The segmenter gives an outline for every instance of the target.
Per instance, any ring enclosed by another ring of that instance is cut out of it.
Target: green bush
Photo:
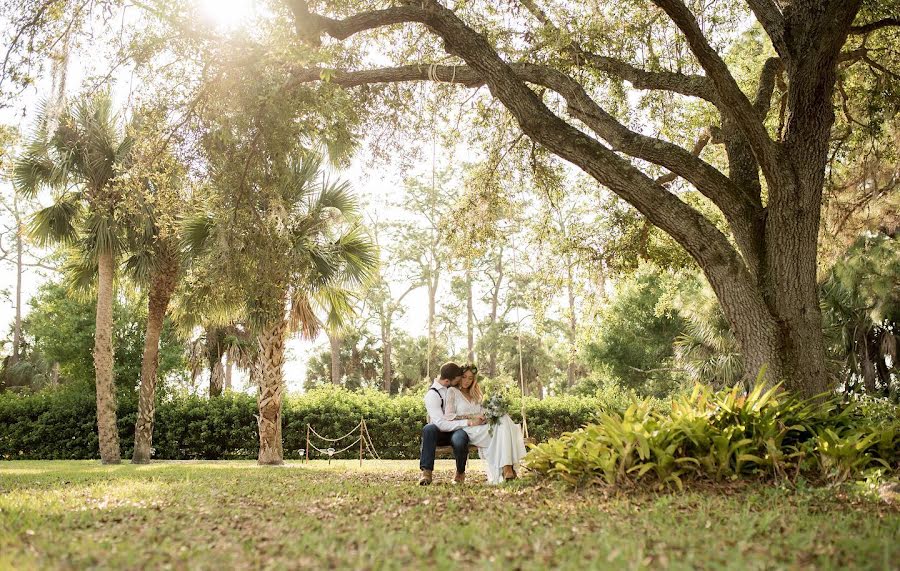
[[[351,392],[340,388],[326,387],[298,396],[286,397],[283,407],[283,442],[285,458],[300,458],[299,451],[305,449],[307,423],[324,436],[333,438],[349,433],[364,417],[375,449],[384,458],[417,458],[425,412],[421,396],[390,397],[377,391]],[[0,459],[85,459],[98,457],[95,397],[88,387],[66,387],[29,395],[0,394]],[[256,398],[240,393],[229,393],[219,398],[210,399],[193,396],[171,397],[158,401],[153,441],[154,459],[251,459],[257,457],[258,447]],[[599,412],[617,409],[621,402],[608,404],[597,398],[565,396],[542,399],[525,398],[529,435],[536,441],[543,441],[597,420]],[[130,457],[133,449],[133,432],[137,406],[134,398],[120,398],[118,405],[118,423],[123,457]],[[514,398],[512,417],[521,422],[521,399]],[[356,446],[336,457],[351,458],[359,454]],[[328,449],[329,443],[313,438],[312,443],[320,449]],[[344,448],[354,437],[333,445],[337,449]],[[313,458],[322,456],[311,450]]]
[[[537,473],[562,479],[574,485],[597,484],[620,486],[653,479],[661,486],[674,485],[681,489],[684,478],[721,480],[752,476],[790,479],[802,475],[839,483],[874,466],[896,471],[900,462],[900,421],[873,423],[856,403],[841,404],[837,398],[804,400],[775,388],[765,391],[761,385],[744,397],[738,388],[716,392],[698,385],[691,395],[673,400],[668,412],[655,411],[649,402],[636,402],[620,413],[615,411],[603,413],[597,422],[535,447],[526,458],[526,465]]]

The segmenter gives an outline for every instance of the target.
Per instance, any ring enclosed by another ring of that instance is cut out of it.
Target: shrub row
[[[283,410],[283,441],[286,458],[298,458],[300,450],[305,448],[307,423],[325,437],[337,437],[350,432],[364,417],[374,446],[382,458],[418,458],[421,430],[425,414],[421,396],[390,397],[378,392],[356,393],[329,387],[285,399]],[[86,459],[98,457],[95,396],[89,392],[62,389],[26,396],[0,394],[0,459]],[[237,393],[230,393],[220,398],[176,397],[161,401],[157,406],[153,445],[155,459],[252,459],[257,456],[258,444],[255,397]],[[563,396],[538,400],[528,398],[525,402],[530,436],[539,442],[576,429],[598,418],[598,412],[609,407],[598,398]],[[118,423],[123,458],[131,457],[137,404],[133,397],[119,398]],[[520,401],[513,401],[513,417],[520,422]],[[352,457],[358,454],[357,446],[337,457]],[[313,445],[327,450],[329,443],[313,439]],[[350,443],[355,437],[334,445],[337,450]]]
[[[681,489],[684,478],[717,480],[756,477],[795,479],[799,477],[838,482],[857,476],[871,467],[895,471],[900,467],[900,425],[896,413],[899,409],[893,405],[894,414],[870,415],[871,405],[857,403],[843,404],[836,398],[804,400],[775,388],[766,391],[760,385],[744,397],[737,389],[714,392],[698,385],[691,395],[674,399],[667,411],[654,410],[647,402],[634,403],[623,412],[603,412],[597,422],[539,445],[526,457],[528,467],[540,474],[561,479],[575,485],[595,484],[622,486],[645,480],[655,481],[661,486],[673,485]]]

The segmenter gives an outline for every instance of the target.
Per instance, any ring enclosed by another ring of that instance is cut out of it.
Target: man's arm
[[[429,421],[437,426],[440,431],[445,432],[451,432],[468,425],[468,420],[445,420],[444,413],[441,408],[441,397],[436,392],[429,389],[424,399]]]

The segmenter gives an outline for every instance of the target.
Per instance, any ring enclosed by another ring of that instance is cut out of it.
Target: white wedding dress
[[[503,466],[512,465],[516,470],[526,452],[521,427],[513,422],[509,415],[504,415],[492,430],[489,424],[463,427],[469,436],[470,444],[478,447],[479,455],[485,462],[488,484],[498,484],[503,482],[502,471]],[[446,420],[455,420],[461,417],[482,415],[484,411],[480,403],[470,401],[456,388],[450,387],[447,392],[447,401],[445,409]]]

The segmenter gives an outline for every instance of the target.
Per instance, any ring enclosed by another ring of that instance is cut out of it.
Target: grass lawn
[[[103,466],[91,461],[0,461],[0,569],[77,568],[156,569],[356,568],[365,569],[487,568],[520,569],[565,568],[571,569],[704,568],[727,569],[900,569],[900,509],[859,499],[834,490],[791,490],[755,485],[684,492],[609,494],[599,490],[576,492],[551,484],[523,480],[503,487],[488,487],[474,460],[467,486],[451,487],[452,463],[444,459],[437,464],[435,486],[416,487],[416,461],[367,461],[362,469],[353,461],[317,462],[262,469],[251,462],[161,462],[146,466]]]

